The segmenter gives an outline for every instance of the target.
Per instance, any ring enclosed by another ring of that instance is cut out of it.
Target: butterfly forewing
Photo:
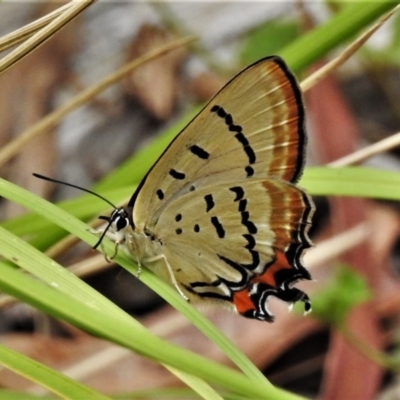
[[[203,186],[246,179],[275,177],[290,181],[296,181],[302,170],[303,166],[305,140],[304,127],[304,112],[299,89],[295,80],[281,59],[277,57],[269,57],[254,64],[243,71],[234,78],[214,97],[200,113],[177,137],[154,166],[130,201],[129,206],[134,207],[133,218],[135,225],[141,228],[153,226],[162,211],[170,201],[192,190],[197,190]]]

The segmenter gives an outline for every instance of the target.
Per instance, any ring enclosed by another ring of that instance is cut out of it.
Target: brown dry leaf
[[[400,215],[398,211],[387,204],[381,203],[370,203],[368,211],[368,217],[372,227],[369,241],[369,245],[373,254],[376,259],[380,260],[379,280],[375,286],[377,297],[382,301],[388,298],[396,297],[399,292],[400,279],[396,273],[391,255],[394,247],[400,235]],[[379,264],[375,267],[379,268]]]
[[[208,101],[213,96],[223,87],[226,82],[222,77],[214,73],[210,72],[205,72],[200,74],[194,78],[189,82],[189,91],[196,102],[200,102],[200,103]]]
[[[78,41],[77,20],[74,20],[45,44],[31,54],[24,60],[0,77],[0,102],[8,105],[9,114],[5,118],[6,123],[2,129],[0,137],[10,137],[15,133],[21,132],[45,116],[50,110],[51,98],[56,88],[60,86],[66,78],[66,71],[65,67],[71,54],[76,48]],[[47,197],[52,186],[49,182],[39,180],[32,177],[32,172],[39,172],[43,174],[50,174],[54,171],[57,158],[57,150],[53,131],[49,131],[31,141],[8,166],[7,179],[43,197]],[[6,203],[3,215],[8,218],[14,217],[23,211],[21,207],[13,203]],[[46,4],[38,10],[38,14],[46,14],[54,8],[54,4]]]
[[[156,118],[160,120],[166,120],[172,113],[179,91],[178,77],[177,73],[187,53],[184,48],[179,48],[150,62],[145,65],[134,70],[125,80],[125,88],[128,94],[139,100],[142,105]],[[129,61],[134,59],[177,39],[174,35],[165,29],[150,24],[146,24],[142,26],[127,52],[127,57]]]

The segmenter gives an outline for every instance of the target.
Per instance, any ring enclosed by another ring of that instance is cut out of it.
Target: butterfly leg
[[[177,282],[174,274],[172,268],[168,262],[168,261],[164,254],[160,254],[160,255],[146,259],[145,262],[149,262],[149,263],[157,261],[161,259],[164,260],[165,263],[170,276],[171,281],[173,285],[181,296],[187,301],[189,301],[189,299],[183,292],[179,286],[178,282]]]
[[[119,246],[123,241],[124,240],[117,240],[117,238],[112,233],[108,232],[107,233],[107,237],[113,241],[114,241],[115,247],[113,255],[110,258],[107,254],[103,245],[103,242],[101,241],[98,242],[104,254],[104,256],[107,262],[112,263],[113,259],[117,256],[118,252]],[[103,235],[104,231],[100,229],[99,230],[95,229],[88,229],[87,231],[91,233],[101,237]],[[98,247],[96,245],[94,248]]]
[[[139,280],[142,270],[142,266],[139,258],[137,258],[137,261],[136,259],[138,267],[136,275],[136,279],[137,277]]]

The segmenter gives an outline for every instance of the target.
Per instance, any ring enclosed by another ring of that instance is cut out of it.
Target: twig
[[[72,0],[71,5],[63,12],[44,27],[34,34],[22,44],[0,61],[0,75],[8,69],[46,41],[59,30],[74,18],[95,1],[96,0]]]
[[[26,25],[21,28],[14,31],[0,38],[0,52],[4,51],[13,46],[25,40],[31,36],[36,32],[44,27],[71,7],[71,3],[67,3],[61,7],[29,24]]]
[[[105,79],[81,92],[65,104],[54,111],[30,127],[5,146],[0,153],[0,167],[3,165],[18,153],[22,147],[35,137],[56,126],[65,115],[86,103],[103,91],[120,80],[126,75],[139,66],[181,46],[183,46],[195,40],[194,36],[180,39],[151,52],[127,64],[112,74],[108,75]]]
[[[389,137],[382,140],[350,154],[334,161],[326,165],[333,167],[341,167],[345,166],[358,164],[375,155],[380,153],[385,152],[400,145],[400,131],[399,133],[394,134]]]
[[[342,52],[335,58],[320,68],[314,73],[307,78],[302,81],[300,85],[303,92],[307,91],[309,89],[332,72],[350,58],[372,35],[375,31],[381,27],[392,15],[400,9],[399,5],[394,8],[388,13],[381,18],[366,31],[354,41]]]

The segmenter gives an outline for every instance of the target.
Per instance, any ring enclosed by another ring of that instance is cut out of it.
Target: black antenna
[[[97,247],[101,244],[103,240],[106,235],[106,234],[112,223],[112,221],[109,221],[109,222],[103,232],[102,232],[100,237],[96,243],[93,247],[93,249],[97,249]]]
[[[40,179],[68,186],[86,192],[95,196],[101,199],[110,205],[117,211],[117,207],[107,199],[100,195],[90,190],[70,183],[55,179],[39,174],[35,173],[32,175]],[[102,233],[99,239],[93,247],[93,249],[96,249],[101,243],[112,224],[112,222],[111,218],[103,216],[99,216],[100,219],[108,221],[108,223],[105,229]]]
[[[117,209],[117,207],[107,199],[100,195],[88,189],[69,183],[55,179],[47,177],[43,175],[35,173],[32,175],[40,179],[60,184],[74,188],[86,192],[95,196],[101,199],[110,205],[115,209]]]

